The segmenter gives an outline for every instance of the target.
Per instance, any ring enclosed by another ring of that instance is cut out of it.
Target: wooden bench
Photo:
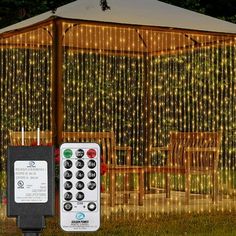
[[[166,179],[165,183],[166,187],[166,197],[170,197],[170,174],[181,174],[185,175],[185,193],[186,203],[189,203],[190,191],[191,175],[194,174],[211,175],[213,184],[212,185],[213,188],[212,193],[212,200],[215,202],[217,198],[218,188],[218,169],[219,157],[221,142],[221,132],[170,132],[170,141],[168,147],[152,147],[150,151],[152,155],[155,152],[167,152],[167,158],[166,163],[162,166],[150,166],[147,168],[147,172],[152,173],[158,172],[165,173]]]
[[[115,143],[115,136],[113,132],[63,132],[62,136],[64,142],[94,142],[100,144],[102,153],[103,160],[107,165],[107,170],[109,177],[109,181],[110,205],[113,206],[115,205],[115,199],[117,191],[116,190],[116,175],[120,174],[124,175],[124,191],[121,192],[124,193],[124,200],[126,204],[128,200],[128,194],[130,193],[129,184],[129,174],[138,174],[139,178],[139,187],[137,191],[139,196],[139,200],[138,204],[143,206],[144,192],[144,172],[142,167],[138,166],[131,166],[131,154],[132,148],[128,146],[117,146]],[[120,166],[117,162],[117,151],[123,151],[126,153],[125,158],[125,163]]]
[[[24,134],[24,145],[27,146],[36,146],[37,144],[37,131],[25,131]],[[22,144],[22,132],[16,131],[9,131],[10,139],[10,145],[15,146],[21,146]],[[40,131],[40,145],[52,145],[52,131]]]

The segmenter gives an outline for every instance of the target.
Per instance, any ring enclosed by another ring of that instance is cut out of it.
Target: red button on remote
[[[89,149],[87,152],[87,156],[90,158],[94,158],[96,155],[96,150],[92,149]]]

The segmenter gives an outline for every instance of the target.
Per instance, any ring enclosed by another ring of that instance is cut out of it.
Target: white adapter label
[[[31,160],[27,161],[15,161],[14,166],[14,179],[15,187],[14,185],[15,195],[15,202],[18,203],[46,203],[48,200],[48,165],[46,161],[36,161]]]

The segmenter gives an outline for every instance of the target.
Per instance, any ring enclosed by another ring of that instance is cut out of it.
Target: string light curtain
[[[166,147],[169,141],[170,131],[191,132],[205,131],[222,133],[222,142],[220,151],[219,172],[219,193],[221,201],[217,209],[232,209],[232,204],[225,205],[223,199],[231,199],[235,186],[235,144],[234,140],[236,121],[235,113],[236,105],[235,97],[236,61],[235,57],[236,49],[236,40],[229,36],[224,36],[193,34],[183,32],[167,32],[124,27],[63,23],[63,52],[64,114],[64,131],[76,132],[81,131],[114,131],[118,145],[132,146],[132,165],[142,165],[144,169],[148,166],[162,166],[166,157],[159,153],[148,154],[149,148],[153,146]],[[195,210],[212,209],[213,203],[199,201],[199,196],[209,196],[212,188],[211,176],[203,175],[194,175],[191,181],[191,194],[193,194]],[[181,197],[176,195],[166,202],[162,194],[153,199],[146,198],[146,212],[153,212],[153,204],[156,212],[165,211],[192,211],[191,207],[184,204]],[[152,187],[162,189],[166,183],[163,173],[153,173],[145,178]],[[184,189],[184,176],[177,174],[172,174],[172,190],[181,193]],[[137,188],[136,177],[134,174],[132,183]],[[128,204],[124,210],[130,211]]]
[[[0,119],[0,132],[1,146],[0,150],[1,160],[1,169],[4,170],[5,166],[6,150],[9,143],[9,131],[20,131],[22,126],[27,131],[36,131],[37,127],[43,130],[51,130],[52,125],[51,114],[51,96],[52,92],[51,88],[52,64],[52,41],[51,32],[52,26],[48,25],[38,29],[0,39],[0,102],[1,100],[0,111],[1,114]]]
[[[109,27],[85,26],[65,24],[63,29],[67,32],[64,38],[64,73],[63,77],[64,87],[64,131],[68,132],[89,131],[93,132],[98,131],[114,131],[116,135],[116,140],[118,144],[132,146],[135,158],[133,160],[133,164],[143,164],[144,148],[144,142],[143,138],[145,122],[141,121],[144,115],[145,103],[143,86],[144,82],[144,68],[143,59],[141,55],[132,54],[131,45],[128,54],[126,51],[126,45],[132,44],[132,40],[126,41],[127,39],[121,35],[127,35],[127,29],[118,28],[111,31]],[[129,36],[138,40],[139,36],[135,33],[130,31]],[[117,48],[114,53],[109,52],[111,47]],[[142,47],[139,44],[134,46]],[[99,49],[94,52],[94,48]],[[73,110],[68,108],[73,106]]]
[[[111,211],[129,216],[133,212],[138,219],[143,212],[151,217],[152,213],[192,211],[199,212],[205,210],[231,210],[236,207],[234,197],[236,193],[235,170],[236,100],[235,96],[236,64],[236,39],[230,35],[219,35],[176,31],[166,31],[153,28],[107,25],[79,22],[67,23],[63,22],[62,26],[63,92],[63,114],[53,114],[63,116],[63,131],[68,132],[88,131],[93,132],[114,132],[116,146],[128,146],[132,148],[131,161],[132,166],[142,166],[145,173],[145,198],[143,207],[138,206],[138,197],[131,194],[127,204],[118,199],[115,207],[109,208],[109,199],[104,200],[103,213],[109,218]],[[19,131],[22,126],[29,131],[39,129],[52,132],[52,93],[57,91],[52,91],[52,24],[34,30],[0,39],[0,109],[1,169],[5,170],[6,149],[9,143],[9,130]],[[170,173],[172,197],[166,199],[163,190],[166,183],[165,173],[160,171],[149,172],[150,168],[165,167],[168,155],[160,152],[151,152],[152,147],[166,147],[170,141],[170,135],[172,131],[183,132],[220,132],[222,136],[218,166],[219,200],[215,205],[210,198],[214,184],[209,174],[193,175],[190,184],[190,205],[184,202],[185,176],[179,173]],[[134,190],[140,188],[137,174],[133,174],[128,183],[123,184],[124,178],[121,173],[117,178],[116,189],[124,193],[127,186]],[[118,164],[124,164],[125,156],[123,152],[118,151]],[[1,190],[5,188],[5,175],[0,182]],[[109,189],[110,181],[108,177],[105,183],[105,191]]]
[[[223,210],[228,207],[230,209],[234,208],[234,203],[228,204],[224,204],[224,199],[231,199],[235,192],[235,142],[234,142],[236,119],[235,113],[236,109],[235,90],[235,81],[236,77],[235,68],[236,64],[235,57],[235,39],[229,40],[223,37],[217,37],[212,44],[209,45],[210,36],[202,35],[197,37],[202,43],[187,48],[186,46],[179,50],[174,54],[170,52],[164,52],[158,56],[153,58],[152,65],[153,74],[152,95],[152,100],[156,102],[151,104],[151,109],[153,110],[152,135],[154,146],[168,146],[170,131],[193,132],[222,132],[222,140],[219,164],[219,198],[222,200],[217,207],[218,210]],[[191,193],[209,195],[212,190],[212,180],[210,176],[204,176],[196,175],[192,178],[191,185]],[[184,178],[181,174],[172,175],[172,190],[184,190]],[[199,211],[206,209],[212,210],[212,205],[199,202],[199,196],[193,195],[196,198],[195,203],[195,208]],[[159,152],[151,158],[153,163],[162,165],[163,157]],[[155,177],[153,183],[163,187],[163,182],[161,178]],[[188,37],[197,38],[193,34]],[[179,37],[185,37],[184,35]]]

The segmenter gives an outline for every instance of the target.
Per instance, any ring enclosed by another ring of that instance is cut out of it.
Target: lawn
[[[230,236],[236,235],[236,211],[229,212],[213,211],[215,212],[191,213],[192,214],[184,213],[178,214],[174,213],[168,214],[158,214],[149,216],[145,215],[139,215],[139,219],[131,213],[127,215],[122,212],[111,215],[110,219],[103,218],[100,230],[98,232],[89,234],[90,235],[130,235],[160,235],[167,236],[171,235],[178,236],[186,235],[195,236],[202,236],[206,235],[217,236]],[[41,236],[65,236],[71,236],[79,234],[70,234],[62,232],[59,227],[58,218],[54,218],[47,219],[47,230],[46,228]],[[19,236],[21,235],[20,231],[16,229],[16,223],[12,220],[0,220],[0,235],[7,236]],[[85,233],[80,234],[81,235],[89,235]],[[235,177],[233,182],[234,184],[236,179]]]
[[[179,235],[202,236],[206,235],[219,236],[230,236],[236,235],[236,212],[211,212],[213,213],[191,214],[172,214],[170,215],[166,214],[154,215],[148,219],[145,215],[137,219],[131,215],[127,218],[124,218],[122,213],[119,215],[114,215],[107,219],[103,219],[101,227],[99,231],[95,233],[91,233],[90,235],[133,235],[173,235],[177,236]],[[47,223],[48,227],[41,236],[51,235],[49,236],[56,236],[77,235],[72,233],[68,234],[61,231],[58,226],[57,219],[48,219]],[[20,236],[20,231],[15,231],[15,222],[9,221],[0,221],[0,234],[5,236],[9,235]],[[78,235],[88,235],[85,232]]]

